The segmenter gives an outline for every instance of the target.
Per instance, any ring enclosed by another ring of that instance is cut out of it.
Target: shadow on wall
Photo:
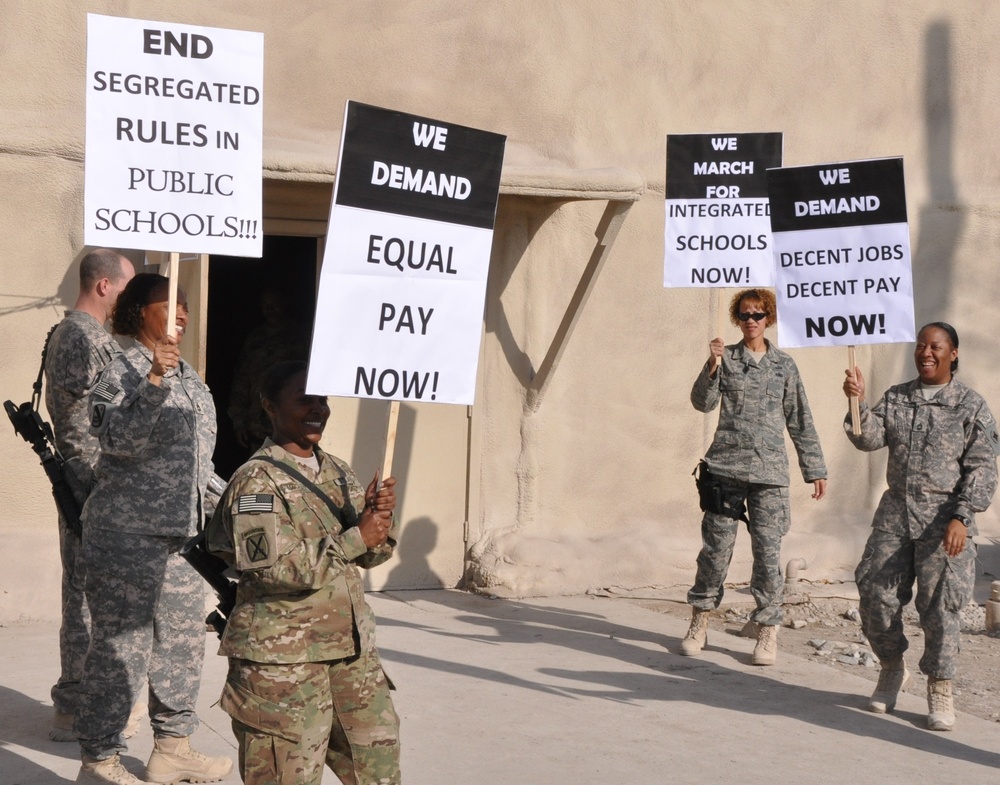
[[[930,201],[921,207],[919,229],[913,254],[913,270],[916,328],[927,322],[941,320],[947,312],[955,285],[955,253],[966,222],[966,212],[960,208],[953,170],[955,116],[952,92],[951,28],[947,23],[938,22],[929,26],[925,39],[924,78],[924,114]],[[906,356],[900,377],[908,379],[914,376],[911,358]]]
[[[439,527],[432,518],[423,515],[406,523],[401,532],[395,565],[387,577],[386,585],[387,589],[398,586],[404,586],[424,589],[445,588],[444,581],[438,576],[429,563],[429,555],[433,552],[438,540]]]
[[[505,309],[502,297],[517,267],[522,263],[529,263],[528,250],[538,231],[561,206],[562,202],[501,197],[498,208],[492,255],[489,270],[484,317],[487,332],[494,334],[513,374],[525,389],[529,387],[537,370],[527,352],[518,344]]]
[[[399,540],[392,562],[393,566],[386,579],[384,590],[401,589],[429,589],[445,587],[445,583],[430,566],[429,556],[437,545],[439,526],[432,518],[424,516],[402,523]],[[388,401],[366,399],[360,401],[351,464],[365,488],[371,480],[377,467],[381,466],[385,444]],[[400,500],[405,498],[407,482],[410,473],[417,413],[414,406],[400,403],[391,475],[397,478],[397,495]],[[365,590],[371,590],[370,574],[364,573]]]

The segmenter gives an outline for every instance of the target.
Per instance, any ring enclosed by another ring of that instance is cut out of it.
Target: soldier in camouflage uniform
[[[45,404],[52,422],[57,449],[65,462],[66,479],[79,505],[83,504],[93,483],[93,472],[99,448],[97,439],[89,434],[88,397],[99,373],[121,349],[103,326],[110,316],[119,294],[135,273],[131,262],[117,252],[107,249],[96,249],[85,256],[80,263],[80,291],[73,310],[68,311],[49,339],[45,362]],[[60,647],[61,675],[51,691],[55,716],[48,736],[55,741],[75,741],[72,726],[84,663],[90,640],[90,619],[84,593],[85,571],[79,532],[70,528],[60,512],[58,525],[62,566]]]
[[[796,449],[803,479],[814,486],[813,499],[822,499],[826,486],[826,467],[801,379],[794,361],[764,338],[764,329],[776,323],[775,297],[769,290],[751,289],[738,292],[730,303],[730,319],[743,332],[743,342],[725,347],[720,338],[710,342],[711,356],[693,385],[690,401],[699,412],[710,412],[721,403],[721,411],[714,439],[705,458],[707,469],[728,487],[745,495],[753,564],[750,588],[758,606],[751,617],[757,626],[757,641],[752,661],[756,666],[775,663],[777,630],[782,620],[783,579],[780,568],[781,539],[790,527],[788,488],[789,479],[784,434],[786,428]],[[706,511],[702,521],[702,549],[698,556],[696,579],[687,599],[693,610],[690,628],[681,646],[681,654],[697,655],[707,642],[708,614],[722,602],[725,579],[733,552],[739,521],[718,512]]]
[[[974,514],[988,508],[997,484],[998,427],[983,397],[952,377],[958,366],[958,335],[951,326],[937,321],[920,329],[914,355],[919,378],[890,388],[873,408],[864,403],[865,383],[859,368],[847,372],[844,393],[860,397],[861,435],[854,435],[849,413],[844,423],[848,437],[859,450],[872,451],[888,446],[887,489],[883,494],[872,523],[873,529],[856,573],[863,630],[883,667],[868,708],[877,713],[891,711],[910,677],[903,656],[909,644],[903,632],[902,611],[913,596],[914,580],[917,586],[916,606],[926,641],[919,669],[928,676],[928,727],[933,730],[951,730],[955,722],[951,684],[956,672],[960,635],[960,613],[973,595],[976,547],[971,538],[977,533]]]
[[[396,540],[394,478],[387,478],[379,489],[374,479],[366,492],[348,465],[317,447],[330,410],[324,397],[305,394],[305,362],[284,362],[270,368],[262,383],[263,405],[273,424],[272,437],[233,477],[207,530],[209,548],[235,566],[240,574],[236,607],[228,622],[220,651],[231,663],[221,705],[230,714],[239,746],[239,766],[246,785],[320,785],[325,763],[345,785],[397,785],[399,781],[399,722],[375,645],[375,619],[365,600],[360,568],[369,568],[390,559]],[[306,484],[288,472],[297,471]]]
[[[154,733],[154,749],[146,768],[146,779],[153,782],[216,781],[231,771],[232,762],[225,758],[209,758],[190,749],[188,739],[198,724],[195,709],[204,652],[204,596],[202,580],[180,554],[181,545],[196,531],[213,501],[205,497],[213,471],[211,459],[217,429],[212,395],[194,370],[179,357],[178,345],[187,323],[186,297],[178,292],[176,338],[166,334],[168,280],[161,275],[139,274],[125,287],[114,312],[114,332],[136,338],[135,345],[110,363],[90,393],[91,433],[100,439],[101,452],[96,469],[96,483],[83,510],[84,542],[92,633],[75,727],[82,748],[83,764],[77,783],[138,783],[122,766],[118,755],[126,749],[123,733],[132,703],[148,676],[149,715]]]

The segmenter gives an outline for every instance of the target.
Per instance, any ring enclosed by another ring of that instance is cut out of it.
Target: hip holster
[[[692,473],[695,479],[702,511],[723,515],[732,519],[748,522],[746,511],[746,500],[748,493],[747,489],[734,487],[726,485],[726,478],[720,477],[709,472],[706,461],[701,460]]]

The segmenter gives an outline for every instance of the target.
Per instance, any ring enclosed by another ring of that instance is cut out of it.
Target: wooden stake
[[[716,289],[717,328],[715,337],[722,337],[725,327],[726,316],[725,312],[725,291],[721,288]],[[722,361],[722,356],[715,357],[715,368],[718,369]]]
[[[166,330],[166,334],[172,337],[176,336],[176,318],[178,282],[179,272],[179,253],[172,251],[169,255],[168,276],[169,280],[168,291],[168,310]]]
[[[862,432],[860,420],[860,404],[859,397],[855,395],[849,396],[852,427],[852,431],[855,436],[860,436]],[[848,362],[850,370],[853,372],[856,367],[855,345],[848,345]]]
[[[380,473],[379,486],[383,480],[391,475],[398,420],[399,406],[399,401],[390,401],[387,413],[385,448]]]

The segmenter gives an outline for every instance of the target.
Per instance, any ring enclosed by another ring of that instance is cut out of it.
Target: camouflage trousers
[[[195,709],[205,648],[204,597],[203,580],[178,553],[185,538],[145,536],[90,528],[85,530],[83,547],[87,568],[87,596],[91,613],[91,647],[88,653],[74,729],[86,756],[103,759],[126,750],[123,733],[136,700],[147,679],[150,722],[156,736],[190,736],[198,725]]]
[[[750,586],[757,607],[750,618],[761,625],[780,625],[783,619],[782,603],[784,583],[780,567],[781,540],[790,527],[788,487],[731,482],[731,487],[747,490],[747,515],[753,562]],[[702,520],[702,548],[697,558],[697,571],[695,581],[687,596],[688,603],[697,609],[710,610],[719,607],[724,594],[724,584],[733,554],[740,521],[716,513],[706,512]]]
[[[58,520],[60,551],[62,566],[61,595],[61,621],[59,638],[60,656],[60,677],[50,691],[55,710],[67,714],[75,714],[86,657],[90,642],[90,616],[85,597],[85,583],[86,573],[80,535],[71,530],[60,512]]]
[[[220,706],[231,715],[234,733],[238,741],[240,771],[245,785],[321,785],[324,761],[344,785],[400,785],[399,752],[399,720],[390,697],[391,686],[384,673],[376,650],[346,660],[284,664],[263,664],[232,658]]]
[[[860,600],[859,607],[863,631],[876,655],[885,662],[901,658],[909,645],[903,630],[902,611],[913,597],[913,585],[916,580],[917,591],[915,604],[924,636],[924,651],[918,665],[924,674],[940,679],[955,678],[960,644],[961,612],[971,599],[974,587],[976,547],[971,538],[967,539],[966,546],[957,557],[949,557],[943,547],[943,531],[936,527],[936,533],[927,532],[922,538],[914,540],[908,537],[876,529],[872,531],[855,574]]]

